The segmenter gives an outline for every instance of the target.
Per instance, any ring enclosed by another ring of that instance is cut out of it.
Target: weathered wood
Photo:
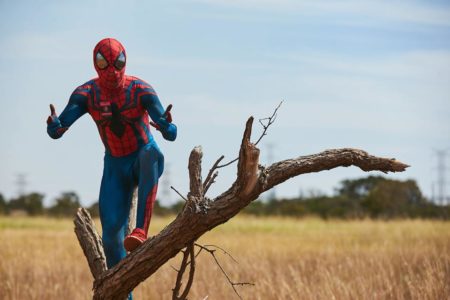
[[[203,155],[201,147],[197,145],[191,152],[188,166],[190,181],[190,191],[188,194],[187,202],[184,208],[192,211],[199,212],[203,210],[207,210],[207,204],[204,197],[204,184],[202,183],[201,166],[201,160]],[[191,241],[184,251],[184,253],[180,268],[177,275],[175,286],[173,290],[172,299],[175,300],[185,300],[189,292],[193,282],[195,271],[194,241]],[[183,291],[180,291],[182,283],[183,276],[186,270],[188,263],[188,258],[190,267],[188,281]]]
[[[79,208],[77,212],[74,220],[75,228],[74,230],[79,241],[81,247],[86,257],[92,274],[95,280],[99,279],[100,277],[107,269],[106,260],[104,253],[102,241],[96,230],[95,226],[88,211],[83,208]]]
[[[188,245],[184,251],[182,261],[178,272],[174,289],[173,288],[172,300],[183,300],[187,299],[188,294],[191,288],[193,282],[195,270],[195,259],[196,261],[194,250],[195,245],[193,241],[192,243]],[[189,265],[189,274],[187,283],[180,295],[180,291],[182,283],[183,276],[185,272],[188,265]]]
[[[342,149],[328,150],[318,154],[291,159],[276,163],[266,168],[258,165],[259,150],[250,140],[253,117],[247,122],[240,150],[237,174],[237,179],[227,191],[210,201],[198,195],[202,187],[200,167],[201,161],[201,148],[195,148],[190,156],[191,196],[203,209],[189,209],[192,201],[189,197],[184,209],[173,222],[154,237],[148,240],[141,246],[111,269],[103,273],[101,277],[96,279],[94,283],[94,299],[110,299],[123,298],[137,285],[155,272],[165,263],[179,252],[206,232],[230,219],[257,197],[263,192],[288,179],[301,174],[327,170],[341,166],[357,166],[364,171],[379,170],[385,172],[397,172],[404,171],[408,166],[396,160],[372,156],[361,150],[353,149]]]
[[[190,268],[189,273],[188,280],[185,287],[183,292],[179,299],[183,300],[187,299],[190,290],[193,283],[195,270],[196,265],[195,261],[194,244],[195,243],[191,243],[186,249],[185,251],[189,252],[190,262],[189,261]]]
[[[372,171],[377,170],[385,173],[390,172],[402,172],[409,166],[392,158],[382,158],[371,155],[362,150],[349,148],[344,148],[340,149],[333,149],[324,151],[320,153],[286,160],[275,163],[263,171],[266,173],[265,182],[262,187],[264,191],[268,190],[274,186],[280,184],[288,179],[302,174],[318,172],[332,169],[338,167],[343,167],[356,166],[365,171]]]
[[[188,166],[190,182],[190,191],[188,197],[190,196],[194,197],[199,198],[203,196],[203,188],[201,172],[201,160],[203,155],[202,151],[201,146],[197,146],[192,150],[189,158],[189,162]]]
[[[247,121],[241,145],[238,163],[237,178],[235,182],[237,189],[235,193],[239,198],[243,198],[248,197],[255,187],[257,183],[258,177],[259,149],[253,144],[250,141],[252,131],[253,117],[252,117]]]

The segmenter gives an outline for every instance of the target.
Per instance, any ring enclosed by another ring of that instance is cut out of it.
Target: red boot
[[[144,242],[147,238],[146,234],[144,230],[139,228],[135,228],[130,235],[127,236],[124,241],[124,246],[127,251],[130,252],[134,250]]]

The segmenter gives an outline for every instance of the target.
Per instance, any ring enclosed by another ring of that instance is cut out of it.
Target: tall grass
[[[201,238],[200,243],[218,245],[232,254],[239,264],[218,251],[217,256],[233,281],[252,281],[256,286],[236,287],[244,299],[450,299],[450,222],[418,220],[375,221],[371,220],[353,221],[325,221],[317,219],[305,219],[237,217]],[[0,218],[0,299],[91,299],[92,279],[82,252],[77,243],[70,220],[63,220],[39,218]],[[196,275],[189,299],[238,299],[210,255],[203,253],[198,258]],[[135,299],[170,299],[176,274],[171,266],[178,267],[179,257],[172,260],[134,291]],[[153,235],[170,222],[170,218],[154,218],[151,229]]]

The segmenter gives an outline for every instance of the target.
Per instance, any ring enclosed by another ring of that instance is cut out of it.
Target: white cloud
[[[304,97],[310,97],[311,101],[296,102],[297,106],[310,111],[319,110],[324,116],[321,126],[328,127],[338,125],[342,128],[352,128],[357,123],[359,128],[374,129],[388,133],[416,134],[423,136],[427,133],[438,135],[450,129],[450,119],[442,117],[444,112],[450,113],[450,106],[448,102],[450,75],[450,52],[436,51],[422,51],[418,52],[410,52],[386,58],[372,58],[357,59],[348,57],[295,55],[289,55],[285,58],[299,69],[303,69],[302,74],[291,79],[291,85],[300,88]],[[314,117],[306,114],[305,119],[310,119]]]
[[[350,0],[332,1],[318,0],[314,1],[284,0],[192,0],[195,2],[199,2],[211,5],[216,5],[243,9],[262,10],[274,12],[285,12],[294,13],[307,16],[329,16],[338,14],[349,17],[348,22],[352,23],[351,17],[363,21],[368,21],[367,18],[392,21],[425,24],[450,26],[450,11],[447,6],[444,10],[442,7],[433,7],[428,3],[421,3],[417,1],[389,1],[385,0],[367,1]]]
[[[355,74],[367,76],[381,76],[385,78],[418,78],[428,80],[428,79],[449,82],[450,78],[450,51],[441,51],[437,50],[421,51],[416,50],[393,55],[372,58],[368,56],[362,58],[325,55],[306,53],[294,53],[283,55],[279,55],[280,58],[284,58],[325,70],[329,70],[343,72],[349,74]]]
[[[195,88],[191,91],[179,93],[171,91],[166,96],[178,102],[179,111],[195,110],[179,122],[195,126],[207,123],[216,126],[230,126],[230,124],[240,124],[251,114],[262,117],[270,113],[280,98],[287,99],[281,110],[278,125],[284,127],[301,128],[311,123],[316,128],[352,129],[356,126],[361,130],[373,131],[410,136],[440,135],[445,128],[450,129],[450,121],[438,115],[450,109],[448,102],[450,75],[450,51],[414,51],[382,58],[360,58],[304,53],[291,53],[275,57],[281,63],[266,66],[266,70],[258,75],[257,81],[244,77],[246,90],[236,88],[232,96],[227,94],[202,91]],[[212,68],[218,72],[231,75],[241,72],[249,67],[232,61],[227,63],[203,61],[196,60],[184,60],[185,65],[195,65],[199,74],[206,73]],[[262,90],[258,98],[245,98],[249,91]],[[299,118],[301,113],[301,122],[291,122]],[[267,82],[273,82],[275,86],[270,86]]]

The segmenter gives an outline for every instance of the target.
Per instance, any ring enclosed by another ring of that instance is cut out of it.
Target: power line
[[[437,204],[444,205],[448,205],[448,200],[446,192],[446,187],[448,183],[446,180],[446,173],[448,170],[446,166],[446,161],[449,154],[449,149],[442,150],[438,150],[434,149],[434,154],[437,158],[437,179],[432,184],[432,193],[433,201]],[[436,190],[437,187],[437,192]]]
[[[20,173],[16,175],[16,179],[15,184],[16,182],[18,196],[20,197],[24,195],[25,195],[27,186],[28,186],[28,182],[26,178],[27,174],[23,173]]]

